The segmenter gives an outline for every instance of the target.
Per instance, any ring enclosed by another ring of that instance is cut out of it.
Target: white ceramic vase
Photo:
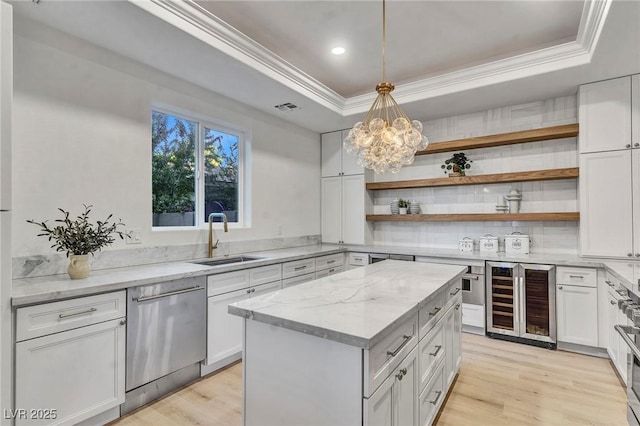
[[[407,214],[407,208],[405,207],[400,207],[399,210],[399,214]]]
[[[399,201],[396,197],[390,204],[390,208],[391,214],[398,214],[399,212]]]
[[[89,255],[70,255],[70,262],[67,270],[69,275],[71,279],[83,279],[88,277],[91,269],[89,263]]]

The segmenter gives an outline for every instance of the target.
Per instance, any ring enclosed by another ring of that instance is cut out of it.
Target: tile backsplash
[[[461,186],[372,191],[373,214],[390,214],[389,204],[395,197],[419,201],[422,213],[430,214],[453,213],[494,213],[499,196],[508,194],[511,189],[518,189],[523,196],[519,212],[578,212],[578,179]],[[489,234],[500,237],[501,250],[504,250],[504,235],[517,231],[531,236],[531,252],[565,253],[576,254],[578,244],[578,222],[374,222],[374,244],[415,246],[433,248],[456,249],[461,238],[470,237],[477,241],[482,236]],[[424,132],[431,142],[435,142],[568,124],[577,122],[577,108],[575,95],[548,100],[424,122]],[[563,139],[463,151],[473,162],[466,174],[474,175],[560,168],[578,167],[577,137]],[[387,181],[446,177],[440,165],[453,153],[417,156],[413,164],[405,167],[396,174],[375,175],[374,181]]]

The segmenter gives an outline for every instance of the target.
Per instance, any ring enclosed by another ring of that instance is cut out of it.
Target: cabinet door
[[[459,370],[461,362],[462,356],[462,341],[461,343],[462,335],[462,302],[460,297],[454,307],[454,319],[452,351],[453,353],[453,368],[454,370],[453,375],[455,376]]]
[[[365,210],[365,186],[364,175],[343,176],[342,203],[342,239],[345,244],[365,244],[365,229],[366,225]]]
[[[635,258],[640,258],[640,148],[632,150],[632,182],[633,216],[633,227],[634,233],[633,252]]]
[[[270,293],[281,289],[281,282],[279,281],[263,284],[252,288],[251,297],[254,297]]]
[[[632,76],[632,125],[631,131],[632,135],[632,144],[634,148],[640,148],[640,74]]]
[[[580,177],[579,181],[580,199],[580,243],[582,255],[595,256],[626,257],[633,253],[631,166],[631,158],[632,150],[624,150],[580,155]]]
[[[347,153],[344,149],[341,143],[342,161],[342,171],[344,175],[364,174],[364,168],[357,163],[357,156]],[[348,136],[349,130],[342,130],[342,141]]]
[[[418,348],[416,347],[411,351],[392,374],[395,379],[393,394],[394,403],[393,408],[394,426],[415,426],[418,422],[418,399],[419,395],[418,360]]]
[[[627,145],[631,145],[631,81],[630,76],[583,85],[579,90],[579,116],[580,130],[579,141],[580,153],[585,153],[626,149]]]
[[[207,353],[206,364],[210,365],[242,351],[242,336],[243,318],[228,313],[228,305],[237,302],[248,299],[250,290],[249,288],[231,292],[208,298],[207,327]]]
[[[572,286],[564,285],[557,285],[556,299],[557,305],[557,329],[558,333],[557,340],[563,342],[572,343],[596,347],[598,346],[597,302],[597,288],[593,287]]]
[[[617,322],[618,313],[617,298],[610,293],[608,293],[607,304],[607,309],[608,327],[610,331],[608,338],[607,351],[611,360],[615,366],[618,364],[619,353],[619,341],[620,339],[617,332],[613,329]]]
[[[342,171],[342,132],[340,131],[322,134],[321,139],[321,176],[326,177],[339,176]]]
[[[55,424],[72,425],[124,403],[125,387],[125,332],[124,319],[113,320],[21,342],[16,344],[16,383],[15,406],[26,410],[35,409],[57,409]],[[51,420],[16,419],[16,425],[31,424],[50,424]]]
[[[339,243],[342,239],[342,177],[330,177],[328,178],[322,178],[322,201],[321,224],[322,242],[329,243]]]
[[[445,346],[445,361],[444,370],[445,388],[448,388],[449,384],[452,382],[455,375],[454,358],[454,328],[455,327],[454,320],[454,307],[451,307],[445,314],[444,320]]]
[[[393,394],[395,377],[390,375],[370,397],[364,399],[364,410],[365,420],[364,424],[368,426],[393,426],[393,405],[394,401]]]

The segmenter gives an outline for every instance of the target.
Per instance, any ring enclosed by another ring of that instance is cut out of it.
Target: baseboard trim
[[[592,356],[603,358],[609,358],[609,356],[606,349],[602,348],[594,347],[579,344],[557,341],[557,349]]]

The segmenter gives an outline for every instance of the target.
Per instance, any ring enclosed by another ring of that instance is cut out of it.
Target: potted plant
[[[467,159],[466,155],[462,152],[458,153],[454,153],[451,158],[447,159],[441,167],[450,177],[459,176],[465,176],[466,172],[471,166],[472,160]]]
[[[401,198],[398,200],[399,212],[401,214],[407,214],[407,211],[409,204],[408,200],[405,200]]]
[[[39,226],[41,231],[37,236],[44,236],[54,243],[51,247],[59,251],[65,251],[70,260],[68,272],[72,279],[80,279],[85,278],[89,275],[90,269],[88,262],[88,255],[100,250],[104,247],[112,244],[115,240],[114,235],[118,235],[121,239],[130,238],[129,234],[118,228],[126,226],[119,218],[117,222],[109,222],[113,215],[109,214],[104,221],[97,220],[95,224],[88,221],[92,206],[83,205],[85,211],[74,219],[70,219],[70,213],[60,208],[58,209],[63,215],[63,219],[56,219],[57,226],[50,227],[46,221],[38,222],[30,219],[26,222]]]

